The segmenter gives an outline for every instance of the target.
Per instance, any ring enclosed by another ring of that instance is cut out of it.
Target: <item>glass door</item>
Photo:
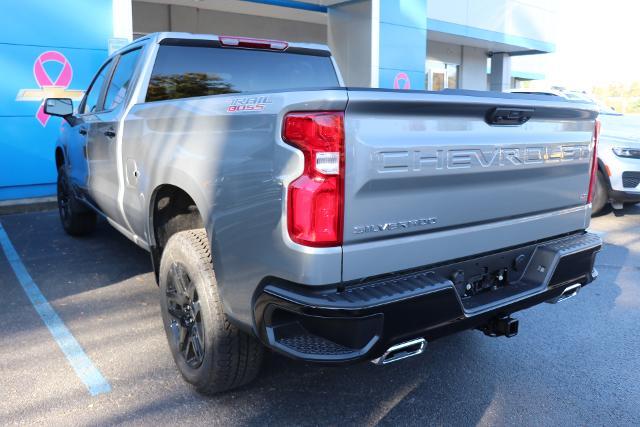
[[[458,71],[459,65],[446,63],[438,61],[428,60],[427,63],[427,90],[437,91],[445,89],[454,89],[458,88]]]

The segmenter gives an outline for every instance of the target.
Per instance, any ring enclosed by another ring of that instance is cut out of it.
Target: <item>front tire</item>
[[[597,171],[597,179],[595,185],[593,198],[592,203],[592,216],[600,213],[605,206],[608,200],[608,196],[607,187],[606,181],[601,171]]]
[[[80,236],[88,234],[95,230],[97,219],[97,214],[81,203],[75,196],[71,188],[64,168],[60,167],[58,171],[57,186],[57,202],[60,219],[64,230],[68,234],[74,236]]]
[[[205,229],[182,231],[173,235],[169,240],[163,252],[160,265],[160,289],[162,318],[170,349],[178,369],[186,381],[193,385],[198,392],[208,395],[232,389],[246,384],[253,380],[259,372],[263,355],[263,348],[256,338],[241,331],[229,322],[222,305],[213,268],[211,253]]]

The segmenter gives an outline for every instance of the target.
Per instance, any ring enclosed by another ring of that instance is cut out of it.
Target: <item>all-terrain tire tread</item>
[[[213,349],[214,365],[208,374],[208,380],[194,386],[202,394],[213,394],[242,386],[253,380],[259,372],[262,361],[263,347],[256,338],[241,331],[231,323],[223,310],[223,306],[219,294],[213,266],[213,260],[206,232],[204,229],[182,231],[171,237],[185,239],[197,254],[197,261],[199,270],[208,277],[208,281],[211,285],[209,296],[214,306],[214,318],[213,325],[205,325],[205,327],[213,327],[216,342]]]
[[[70,194],[68,194],[71,211],[69,220],[67,224],[62,221],[63,228],[67,234],[77,237],[89,234],[95,230],[97,223],[97,214],[84,205],[71,193],[70,189],[66,189]],[[60,167],[58,171],[58,186],[63,185],[68,186],[68,179],[64,167]]]

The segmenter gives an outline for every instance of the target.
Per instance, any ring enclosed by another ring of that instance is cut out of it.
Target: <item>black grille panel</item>
[[[623,182],[623,187],[626,188],[633,188],[637,187],[640,182],[640,172],[623,172],[622,176]]]

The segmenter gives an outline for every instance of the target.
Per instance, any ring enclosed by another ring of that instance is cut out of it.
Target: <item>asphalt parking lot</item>
[[[610,213],[593,220],[592,229],[602,234],[606,244],[596,263],[601,277],[573,299],[557,305],[540,305],[519,314],[520,332],[516,338],[488,338],[473,330],[430,343],[425,355],[383,367],[365,364],[342,368],[316,367],[269,355],[262,375],[251,386],[209,399],[196,394],[180,377],[169,354],[160,318],[158,297],[147,254],[103,222],[92,236],[76,240],[64,234],[53,211],[0,216],[0,222],[30,277],[111,388],[92,397],[24,291],[12,261],[0,250],[0,289],[2,293],[0,316],[0,424],[94,425],[98,424],[327,425],[639,425],[640,417],[640,207],[630,207],[619,218]]]

